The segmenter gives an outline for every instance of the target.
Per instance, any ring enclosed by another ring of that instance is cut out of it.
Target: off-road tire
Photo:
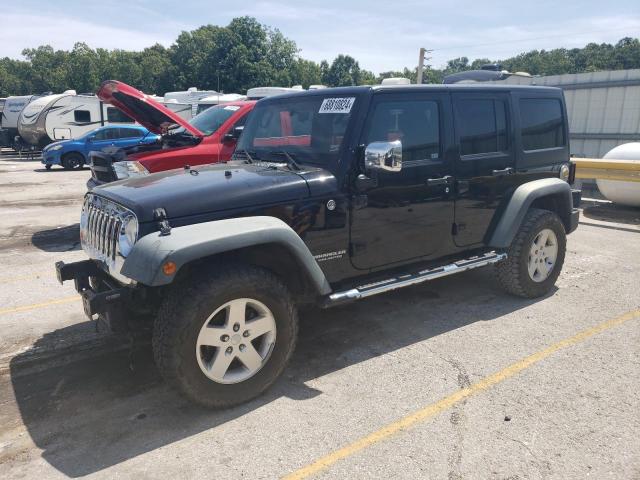
[[[217,265],[209,273],[196,275],[173,286],[160,307],[159,313],[154,324],[152,339],[155,362],[161,374],[168,383],[194,402],[209,408],[225,408],[245,402],[259,395],[275,382],[286,366],[295,347],[298,329],[297,309],[288,289],[277,276],[265,269],[242,264]],[[277,331],[275,344],[268,360],[256,374],[242,382],[230,384],[217,383],[206,376],[199,367],[195,352],[197,338],[205,320],[220,306],[236,298],[252,298],[261,302],[271,310],[275,319]]]
[[[75,152],[71,152],[63,156],[61,160],[62,165],[65,170],[72,170],[76,168],[81,168],[84,164],[84,157],[79,153]]]
[[[508,258],[496,265],[497,278],[502,286],[508,293],[525,298],[535,298],[543,296],[552,289],[561,271],[565,257],[566,245],[566,236],[564,226],[558,215],[551,211],[531,208],[526,214],[518,231],[507,252]],[[558,244],[558,250],[556,259],[553,269],[547,278],[541,282],[535,282],[530,276],[528,270],[529,250],[538,233],[544,229],[550,229],[555,233]]]

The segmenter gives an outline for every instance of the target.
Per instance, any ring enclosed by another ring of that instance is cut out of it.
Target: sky
[[[0,57],[21,58],[22,49],[48,44],[57,49],[70,49],[75,42],[82,41],[95,48],[138,50],[156,43],[169,47],[181,31],[192,30],[203,24],[226,25],[234,17],[248,15],[256,17],[261,23],[277,28],[285,35],[296,42],[302,57],[316,61],[331,60],[339,54],[349,54],[358,60],[361,67],[377,73],[417,65],[419,47],[432,49],[430,64],[437,68],[444,66],[447,60],[461,56],[496,59],[507,58],[532,49],[573,48],[596,42],[614,43],[625,36],[640,37],[640,0],[566,1],[430,1],[356,0],[292,1],[278,0],[253,2],[188,0],[110,0],[104,3],[85,0],[0,0]]]

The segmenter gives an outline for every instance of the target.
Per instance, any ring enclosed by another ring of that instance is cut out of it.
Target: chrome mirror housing
[[[367,145],[365,149],[365,168],[368,170],[380,170],[390,172],[397,172],[401,171],[402,165],[402,144],[400,140],[396,140],[389,142],[373,142]]]

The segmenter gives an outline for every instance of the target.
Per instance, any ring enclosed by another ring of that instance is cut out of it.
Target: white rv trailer
[[[172,100],[166,101],[163,98],[158,101],[170,110],[178,114],[182,118],[188,121],[194,116],[194,105],[186,103],[181,103],[177,101]]]
[[[244,95],[236,94],[235,92],[230,94],[218,94],[202,98],[198,103],[197,108],[197,112],[198,114],[207,109],[215,105],[223,103],[233,102],[246,100],[248,98]]]
[[[20,114],[25,107],[32,101],[39,97],[34,95],[28,95],[24,96],[9,96],[5,101],[3,110],[0,116],[0,146],[15,147],[14,142],[15,137],[18,135],[18,122]]]
[[[189,104],[192,108],[192,115],[196,115],[197,111],[198,102],[203,98],[219,94],[219,92],[212,90],[200,90],[195,87],[191,87],[185,91],[166,92],[164,96],[164,103],[177,102],[181,104]]]
[[[292,87],[258,87],[252,88],[247,90],[247,98],[250,100],[257,100],[263,98],[287,93],[296,92],[300,92],[305,91],[301,85],[297,85]]]
[[[75,90],[69,90],[61,94],[50,95],[36,99],[23,109],[18,122],[18,131],[23,140],[27,143],[41,148],[54,141],[77,138],[100,126],[112,123],[135,123],[131,119],[115,107],[103,103],[95,95],[76,95]]]

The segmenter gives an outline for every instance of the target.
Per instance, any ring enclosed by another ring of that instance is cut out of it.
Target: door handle
[[[507,168],[500,170],[492,170],[492,176],[501,176],[510,175],[514,173],[514,169],[510,167],[507,167]]]
[[[452,176],[448,175],[440,178],[432,178],[427,180],[426,182],[427,186],[434,186],[447,185],[451,182]]]

